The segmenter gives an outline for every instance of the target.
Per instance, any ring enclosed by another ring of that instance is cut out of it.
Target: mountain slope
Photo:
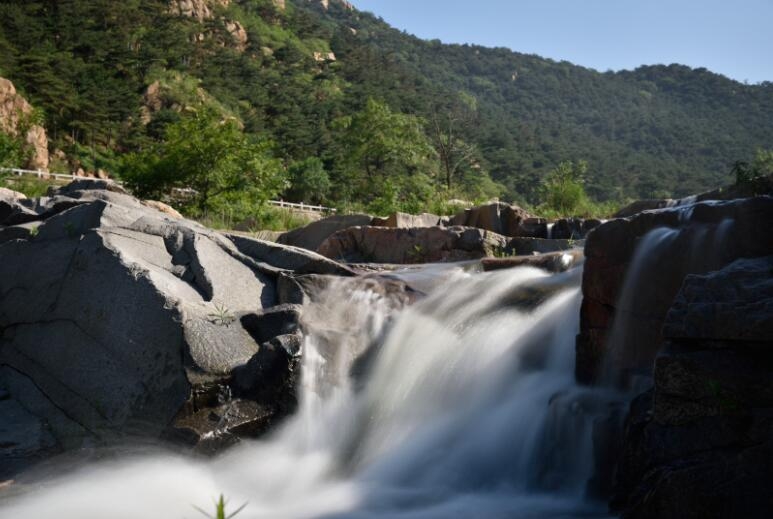
[[[383,101],[394,111],[420,116],[429,140],[453,132],[461,145],[474,147],[458,175],[485,183],[485,171],[505,187],[507,198],[537,201],[542,178],[561,160],[588,160],[588,191],[598,199],[686,194],[725,184],[733,161],[750,157],[756,147],[773,147],[773,84],[744,85],[702,69],[694,70],[679,65],[642,67],[630,72],[605,73],[503,49],[441,44],[412,37],[341,1],[301,0],[129,0],[121,3],[102,0],[16,1],[0,3],[0,75],[11,79],[36,107],[43,109],[54,146],[66,153],[72,166],[112,168],[118,155],[163,137],[164,126],[179,119],[187,107],[206,104],[240,120],[246,132],[269,137],[286,164],[320,156],[335,185],[328,198],[335,202],[342,143],[336,130],[338,122],[365,109],[369,97]]]

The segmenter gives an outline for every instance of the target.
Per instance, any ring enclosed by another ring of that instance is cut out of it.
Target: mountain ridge
[[[287,163],[320,156],[332,177],[339,166],[330,150],[335,144],[334,121],[364,108],[370,97],[384,102],[394,111],[419,116],[431,138],[433,121],[464,110],[464,104],[473,99],[475,112],[458,130],[459,138],[476,149],[475,159],[466,165],[470,177],[483,170],[504,187],[504,197],[534,203],[546,174],[563,160],[588,160],[587,190],[598,200],[683,195],[726,184],[732,164],[773,143],[773,83],[746,85],[706,69],[675,65],[644,65],[633,70],[607,72],[506,49],[419,39],[346,2],[254,0],[208,2],[215,16],[204,18],[169,15],[166,1],[133,0],[118,8],[103,0],[88,3],[71,0],[57,3],[59,13],[46,2],[10,2],[0,8],[0,69],[44,114],[55,145],[89,167],[109,167],[115,157],[161,135],[172,112],[185,105],[177,100],[157,111],[146,126],[135,124],[149,86],[177,74],[171,89],[180,98],[194,82],[216,103],[243,122],[245,131],[269,136],[277,145],[277,154]],[[98,40],[107,37],[136,50],[125,52]],[[33,28],[39,39],[31,45],[19,27]],[[42,28],[68,29],[58,40]],[[65,62],[92,72],[72,74]],[[90,97],[81,107],[69,107],[77,97]],[[115,71],[105,70],[105,59],[115,65]],[[103,16],[103,26],[89,24]]]

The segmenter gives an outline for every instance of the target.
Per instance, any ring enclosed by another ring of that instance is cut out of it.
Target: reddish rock
[[[508,240],[503,236],[477,228],[453,227],[446,228],[436,227],[400,229],[367,226],[350,228],[335,233],[319,246],[318,252],[328,258],[350,262],[362,262],[407,264],[460,261],[482,258],[506,248]]]

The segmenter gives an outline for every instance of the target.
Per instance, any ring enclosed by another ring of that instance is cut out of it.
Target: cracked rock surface
[[[32,462],[66,450],[117,442],[135,437],[180,439],[209,451],[217,448],[219,437],[258,433],[292,407],[294,372],[300,339],[293,334],[293,348],[276,347],[288,341],[287,333],[297,334],[298,311],[277,311],[271,323],[261,316],[278,303],[277,278],[301,273],[353,275],[347,268],[311,252],[243,238],[230,238],[191,221],[174,218],[140,202],[114,184],[104,181],[78,181],[38,200],[0,197],[0,477],[11,475]],[[249,383],[249,397],[233,396],[234,372]],[[254,395],[273,395],[270,402]]]

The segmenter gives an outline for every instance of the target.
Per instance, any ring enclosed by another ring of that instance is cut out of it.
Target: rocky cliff
[[[41,126],[33,123],[33,107],[22,96],[18,94],[13,83],[6,79],[0,77],[0,131],[16,138],[21,133],[25,143],[29,158],[26,164],[20,164],[16,166],[32,169],[47,171],[49,163],[48,141],[45,129]]]

